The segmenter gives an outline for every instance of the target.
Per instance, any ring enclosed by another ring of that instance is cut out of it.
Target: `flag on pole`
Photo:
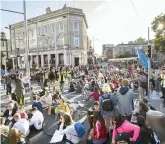
[[[148,57],[146,56],[145,55],[142,50],[138,47],[136,47],[137,54],[140,62],[144,67],[144,68],[148,68]]]

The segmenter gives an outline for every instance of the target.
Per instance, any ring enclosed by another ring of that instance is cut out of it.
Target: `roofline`
[[[119,44],[114,47],[116,47],[120,45],[146,45],[147,44],[148,46],[148,43],[136,43],[138,44],[132,43],[134,44]]]
[[[54,11],[53,11],[49,13],[44,14],[31,18],[27,19],[27,24],[32,24],[36,22],[42,22],[42,21],[51,19],[52,17],[56,17],[65,16],[67,14],[76,15],[83,16],[86,26],[88,29],[88,25],[85,13],[83,13],[83,11],[81,9],[68,7],[65,9],[61,9]],[[14,24],[10,24],[10,25],[12,29],[22,27],[24,26],[24,21],[20,21],[22,22],[18,22]],[[78,9],[76,10],[81,10],[81,12],[79,11],[75,12],[77,11],[73,11],[70,9],[76,9],[74,10]],[[28,22],[31,21],[33,22]],[[46,15],[46,19],[45,17]]]

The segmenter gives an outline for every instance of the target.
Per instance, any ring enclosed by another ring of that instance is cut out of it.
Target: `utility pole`
[[[148,56],[148,97],[150,100],[150,66],[151,66],[150,62],[150,58]],[[150,44],[150,28],[148,26],[148,47]],[[152,53],[150,54],[152,55]],[[151,57],[152,57],[153,56],[151,56]]]

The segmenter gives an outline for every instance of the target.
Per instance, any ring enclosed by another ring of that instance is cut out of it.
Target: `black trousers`
[[[164,105],[165,103],[165,88],[163,86],[162,88],[162,92],[164,100]]]

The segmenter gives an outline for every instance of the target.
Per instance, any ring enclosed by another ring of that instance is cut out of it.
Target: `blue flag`
[[[146,56],[145,55],[142,50],[138,47],[136,47],[137,54],[140,62],[145,68],[148,68],[148,57]]]

